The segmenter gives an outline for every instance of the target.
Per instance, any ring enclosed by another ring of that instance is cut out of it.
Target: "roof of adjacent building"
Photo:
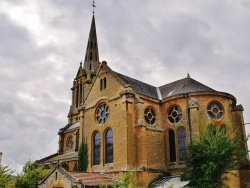
[[[69,175],[74,179],[79,181],[80,180],[83,185],[92,186],[106,185],[110,185],[114,183],[114,179],[109,176],[105,174],[99,173],[85,173],[73,172],[69,172]]]
[[[189,93],[198,92],[213,92],[217,91],[213,89],[189,77],[181,79],[165,85],[158,87],[153,86],[148,84],[132,78],[121,74],[116,72],[115,72],[125,83],[131,85],[133,91],[139,94],[150,97],[155,99],[159,99],[159,100],[167,98],[171,96]],[[158,90],[159,92],[156,91]]]
[[[72,151],[68,152],[58,155],[60,154],[56,153],[42,159],[35,161],[42,164],[49,163],[57,162],[61,160],[77,160],[78,156],[78,152]]]
[[[80,184],[84,186],[92,186],[107,185],[111,185],[115,182],[120,183],[120,181],[116,180],[110,176],[106,174],[102,173],[97,173],[91,172],[93,173],[83,172],[69,172],[60,166],[58,166],[52,171],[40,182],[39,181],[39,185],[43,184],[51,175],[52,174],[57,170],[59,171],[66,177],[74,184]]]

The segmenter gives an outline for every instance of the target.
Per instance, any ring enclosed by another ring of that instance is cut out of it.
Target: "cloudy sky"
[[[162,85],[186,77],[189,72],[191,77],[219,91],[227,92],[235,96],[239,104],[243,104],[245,121],[250,123],[250,102],[249,98],[250,88],[250,34],[250,0],[188,0],[128,0],[124,1],[112,0],[96,0],[96,8],[95,13],[100,56],[100,60],[106,60],[113,70],[156,86]],[[91,0],[0,0],[0,118],[1,122],[0,137],[0,152],[3,152],[3,164],[19,171],[27,160],[36,160],[56,152],[58,147],[58,129],[67,124],[67,115],[70,104],[72,83],[78,69],[80,61],[84,58],[92,14]],[[250,133],[250,125],[246,125],[247,132]]]

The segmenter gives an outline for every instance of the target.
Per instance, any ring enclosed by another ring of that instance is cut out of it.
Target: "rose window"
[[[101,104],[98,109],[96,113],[96,119],[99,124],[103,124],[107,122],[109,115],[109,106],[108,106],[105,104]]]
[[[153,125],[155,123],[156,119],[155,113],[153,109],[151,108],[146,108],[144,112],[144,117],[145,119],[148,124]]]
[[[218,119],[222,118],[223,114],[222,106],[218,103],[218,102],[214,101],[210,103],[209,104],[207,108],[207,112],[210,118],[214,119]]]
[[[169,122],[174,123],[176,123],[180,121],[182,117],[182,111],[180,107],[176,105],[175,105],[171,107],[168,112],[168,118]]]

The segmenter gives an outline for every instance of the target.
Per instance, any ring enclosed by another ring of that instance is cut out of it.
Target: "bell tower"
[[[93,81],[93,77],[95,76],[100,65],[99,58],[98,45],[97,38],[95,21],[94,8],[96,7],[93,0],[93,14],[92,19],[87,46],[84,61],[84,63],[81,62],[76,75],[73,82],[73,87],[71,88],[72,92],[72,103],[68,116],[69,120],[69,124],[79,120],[79,113],[78,108],[83,104],[86,97],[91,87]]]

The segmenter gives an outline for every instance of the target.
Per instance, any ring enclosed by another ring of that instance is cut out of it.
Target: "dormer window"
[[[106,89],[106,77],[102,78],[104,79],[100,79],[100,89],[101,91],[105,89]]]

